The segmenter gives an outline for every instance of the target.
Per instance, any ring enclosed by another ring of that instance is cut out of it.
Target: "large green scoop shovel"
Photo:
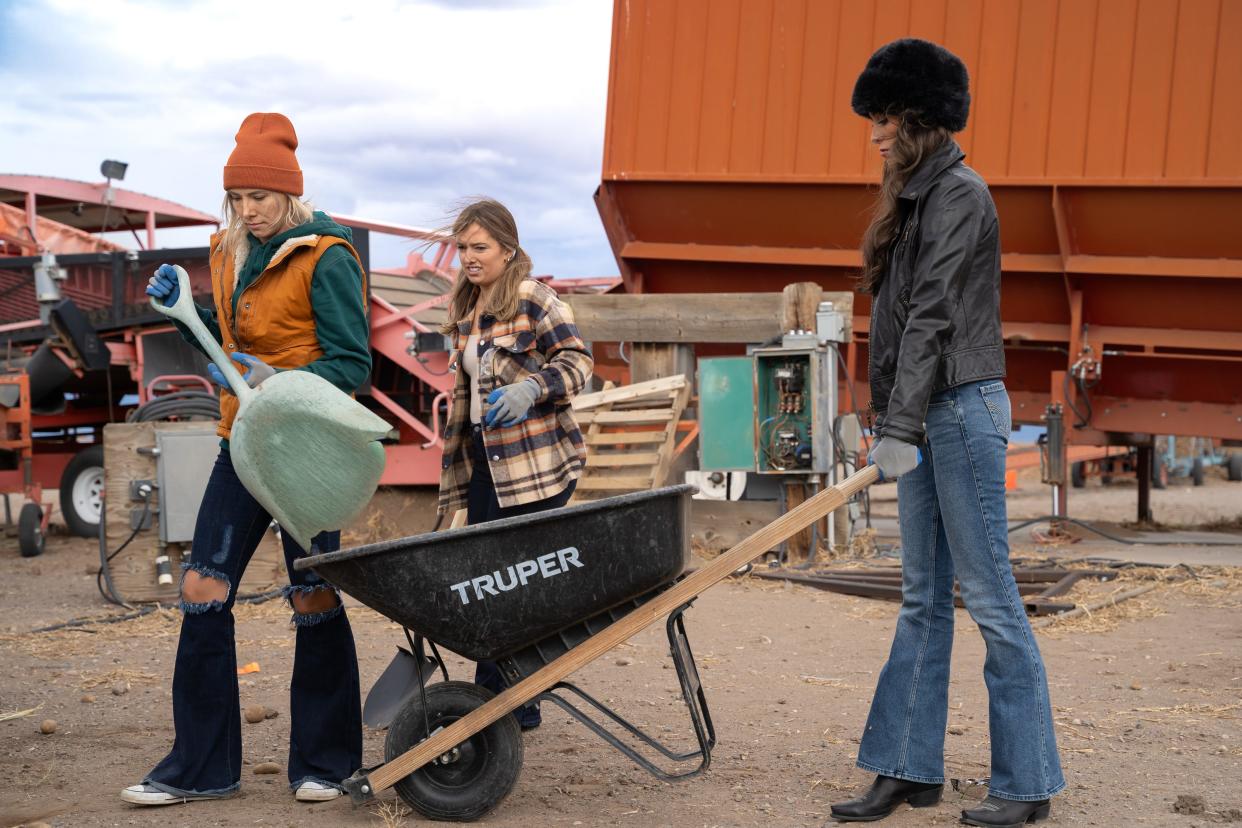
[[[311,539],[321,531],[342,529],[360,513],[374,494],[385,465],[385,450],[377,440],[391,431],[391,425],[321,377],[305,371],[290,370],[277,373],[252,390],[196,314],[187,272],[178,265],[179,299],[169,308],[153,298],[150,303],[157,311],[187,325],[225,377],[240,403],[229,437],[233,466],[246,489],[303,548],[309,551]]]

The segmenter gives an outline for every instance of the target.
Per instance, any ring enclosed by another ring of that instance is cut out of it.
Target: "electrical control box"
[[[797,347],[796,340],[779,347],[757,349],[752,354],[755,396],[754,445],[756,472],[778,474],[800,473],[825,474],[831,472],[834,451],[832,428],[836,405],[836,376],[833,350],[821,346]]]
[[[192,541],[199,508],[220,447],[215,421],[200,424],[200,428],[191,428],[175,431],[156,431],[157,461],[157,477],[159,488],[159,524],[160,540],[165,543],[187,543]]]

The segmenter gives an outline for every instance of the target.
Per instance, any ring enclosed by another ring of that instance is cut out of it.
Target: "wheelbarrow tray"
[[[589,502],[534,514],[315,555],[294,562],[295,570],[309,569],[383,615],[470,660],[496,660],[676,579],[689,564],[689,512],[694,486],[679,485]]]

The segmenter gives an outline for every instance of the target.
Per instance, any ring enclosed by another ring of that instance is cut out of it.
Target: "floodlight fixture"
[[[109,180],[123,180],[125,176],[128,165],[127,163],[109,159],[102,162],[100,169],[102,175]]]

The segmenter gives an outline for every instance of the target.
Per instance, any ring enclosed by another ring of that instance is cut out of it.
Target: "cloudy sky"
[[[287,113],[297,128],[307,196],[327,210],[409,225],[439,226],[462,196],[485,194],[501,199],[513,210],[538,272],[567,276],[614,275],[617,271],[591,198],[600,176],[612,0],[359,0],[328,3],[317,0],[0,0],[0,171],[99,181],[99,161],[109,157],[130,163],[123,187],[166,198],[216,215],[220,207],[222,167],[242,118],[255,110]],[[373,236],[373,265],[399,265],[410,243],[394,240],[381,246]],[[193,231],[170,231],[159,236],[161,245],[206,244]]]

